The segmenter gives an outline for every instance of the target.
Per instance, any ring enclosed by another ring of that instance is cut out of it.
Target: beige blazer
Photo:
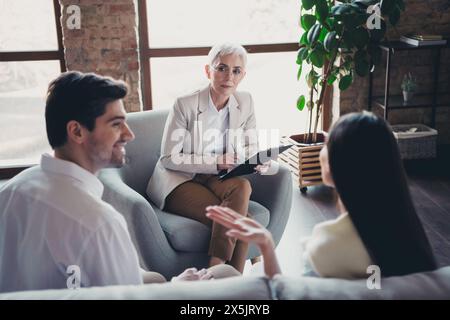
[[[203,153],[203,145],[212,138],[205,134],[209,128],[204,128],[203,123],[209,107],[209,86],[203,89],[177,99],[167,119],[161,145],[161,156],[156,165],[147,187],[147,195],[161,210],[164,206],[165,199],[176,186],[193,179],[196,173],[211,174],[218,174],[216,156]],[[256,124],[252,96],[246,92],[237,92],[229,98],[229,128],[233,133],[233,138],[228,140],[227,150],[233,150],[248,157],[258,151]]]

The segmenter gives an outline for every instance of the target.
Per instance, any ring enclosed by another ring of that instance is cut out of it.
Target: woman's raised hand
[[[236,238],[245,242],[252,243],[264,248],[268,246],[273,246],[273,240],[270,232],[260,224],[254,220],[243,216],[229,208],[218,206],[210,206],[206,208],[207,211],[206,216],[212,220],[230,229],[226,233],[228,236]]]

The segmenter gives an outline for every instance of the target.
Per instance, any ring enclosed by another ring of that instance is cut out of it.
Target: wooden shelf
[[[450,48],[450,44],[448,38],[446,44],[436,45],[417,46],[408,44],[404,42],[400,41],[396,41],[384,42],[380,44],[380,48],[385,51],[390,51],[388,50],[397,51],[419,50],[427,49],[448,48]]]
[[[433,94],[418,94],[413,97],[411,101],[405,102],[403,100],[403,95],[398,95],[390,96],[388,103],[388,109],[395,109],[418,108],[425,108],[432,107],[433,103]],[[448,93],[437,94],[437,107],[450,107],[450,94]],[[373,105],[378,107],[385,108],[384,97],[382,96],[373,97]]]
[[[376,97],[373,94],[373,71],[369,75],[368,100],[367,108],[370,112],[374,106],[380,107],[383,111],[383,117],[388,122],[389,110],[398,109],[429,108],[431,111],[431,117],[430,126],[433,128],[436,124],[436,109],[439,107],[446,107],[450,106],[450,96],[447,92],[439,94],[439,79],[441,56],[441,51],[450,48],[450,38],[443,36],[447,40],[446,44],[439,45],[417,46],[412,45],[399,41],[392,41],[384,42],[379,45],[380,49],[386,52],[386,66],[384,88],[384,95]],[[391,80],[391,70],[395,53],[399,51],[415,51],[418,50],[430,50],[432,54],[431,60],[433,67],[432,76],[433,82],[430,94],[417,94],[410,102],[403,102],[403,95],[394,95],[390,94]],[[387,96],[389,101],[385,101]]]

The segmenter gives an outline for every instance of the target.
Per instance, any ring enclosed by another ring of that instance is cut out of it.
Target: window
[[[0,110],[1,114],[0,121],[0,169],[0,178],[7,178],[6,167],[17,167],[37,163],[41,154],[50,150],[46,136],[44,117],[45,95],[48,83],[65,69],[64,55],[62,47],[61,30],[59,22],[60,16],[60,6],[58,0],[48,1],[23,0],[18,1],[0,0]]]
[[[215,0],[197,0],[189,1],[167,0],[147,0],[147,10],[150,48],[188,47],[210,46],[218,42],[231,41],[246,44],[261,44],[294,43],[299,39],[298,17],[295,13],[300,11],[299,1],[293,0],[229,0],[225,1]]]
[[[144,109],[171,108],[176,97],[193,91],[207,85],[208,81],[204,73],[204,67],[210,47],[218,42],[231,41],[241,43],[249,53],[246,79],[241,82],[239,89],[251,92],[254,100],[258,129],[280,129],[280,134],[287,135],[304,131],[307,121],[307,111],[299,112],[296,108],[297,97],[301,94],[307,94],[307,84],[303,81],[297,81],[297,68],[295,63],[300,29],[298,25],[300,9],[300,2],[295,0],[231,0],[227,1],[211,0],[179,1],[171,0],[139,0],[139,18],[142,77],[142,88],[144,99]]]
[[[298,132],[306,127],[306,111],[303,115],[294,107],[300,84],[296,78],[297,71],[292,63],[296,58],[297,52],[274,52],[253,54],[249,57],[247,75],[240,84],[239,89],[251,92],[254,100],[258,129],[280,129],[280,134],[286,135]],[[152,91],[152,97],[156,108],[161,109],[171,108],[176,97],[189,93],[208,84],[208,80],[205,76],[203,70],[206,56],[189,56],[184,57],[154,58],[150,59]],[[285,121],[290,118],[293,121]],[[279,84],[282,78],[282,85]]]

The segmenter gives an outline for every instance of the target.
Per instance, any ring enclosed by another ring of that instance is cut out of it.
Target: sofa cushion
[[[115,286],[84,288],[74,290],[70,289],[27,291],[0,294],[0,300],[10,299],[19,300],[42,300],[65,299],[88,300],[144,299],[147,300],[245,300],[249,299],[254,300],[268,300],[272,298],[266,278],[248,276],[206,281],[195,281],[127,286]]]
[[[276,299],[288,300],[329,299],[395,299],[450,299],[450,266],[431,272],[419,273],[398,277],[381,278],[381,289],[368,289],[366,283],[366,279],[350,281],[346,280],[338,279],[307,277],[276,276],[269,284],[276,293]]]
[[[0,180],[0,188],[9,181],[7,180]]]
[[[178,251],[185,252],[204,252],[208,250],[211,234],[210,228],[195,220],[183,217],[160,210],[155,206],[153,206],[154,209],[162,228],[168,240],[173,248]],[[254,219],[266,227],[269,223],[270,213],[268,209],[256,202],[250,200],[249,207],[249,211]]]
[[[75,290],[70,289],[26,291],[0,294],[0,299],[130,299],[171,300],[265,300],[274,298],[279,299],[338,299],[450,299],[450,267],[445,267],[433,272],[421,273],[400,277],[393,277],[382,279],[380,290],[371,290],[367,289],[365,280],[347,280],[323,278],[283,276],[277,276],[270,281],[263,277],[247,276],[208,281],[181,282],[135,286],[118,286],[83,288]]]

